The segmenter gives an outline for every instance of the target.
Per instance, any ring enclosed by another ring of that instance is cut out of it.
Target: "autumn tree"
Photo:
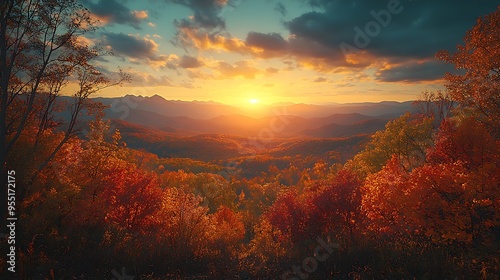
[[[289,189],[287,187],[282,185],[278,182],[268,183],[258,184],[260,183],[254,183],[252,179],[252,181],[244,181],[240,182],[239,188],[241,189],[239,194],[241,199],[240,200],[240,208],[241,208],[248,212],[249,215],[253,217],[259,217],[266,212],[269,207],[275,202],[281,191]],[[241,197],[242,193],[244,197]]]
[[[70,139],[44,170],[35,184],[24,193],[21,208],[22,221],[19,225],[24,229],[19,235],[19,240],[31,240],[38,236],[38,240],[50,243],[49,247],[40,247],[36,241],[31,249],[21,248],[22,252],[28,256],[32,256],[37,253],[55,261],[69,263],[85,255],[87,261],[81,264],[86,266],[91,262],[118,258],[125,259],[139,256],[142,252],[149,252],[153,243],[147,237],[156,231],[157,213],[160,209],[162,191],[159,186],[156,173],[142,170],[132,163],[124,161],[124,149],[119,143],[119,133],[115,131],[110,142],[104,141],[110,129],[106,122],[99,120],[90,123],[91,130],[87,141],[76,138]],[[61,250],[71,258],[60,259]],[[35,267],[38,259],[29,264]],[[97,246],[101,246],[99,251],[93,250]]]
[[[418,166],[424,162],[426,149],[432,143],[432,125],[433,119],[419,116],[414,116],[407,112],[406,114],[388,123],[383,131],[379,131],[372,136],[372,140],[368,143],[364,150],[357,154],[347,165],[351,168],[358,170],[361,174],[366,175],[380,171],[385,164],[389,160],[395,155],[398,159],[398,161],[404,169],[409,170]]]
[[[63,135],[45,158],[41,160],[35,168],[39,171],[44,168],[67,141],[74,136],[77,129],[77,120],[85,109],[92,110],[100,106],[88,101],[89,95],[105,87],[122,82],[128,78],[122,74],[117,81],[111,81],[98,70],[93,62],[102,52],[99,48],[86,46],[79,38],[89,32],[95,31],[96,26],[89,13],[78,1],[46,0],[29,1],[23,0],[6,0],[0,6],[0,159],[2,176],[6,176],[6,162],[15,144],[29,126],[31,134],[41,138],[44,131],[54,128],[53,113],[57,106],[57,97],[65,91],[72,78],[76,81],[77,88],[72,92],[73,102],[67,105],[70,116]],[[5,201],[7,191],[1,191],[0,201]],[[3,207],[0,217],[5,215]]]
[[[448,82],[446,85],[453,99],[457,101],[460,106],[485,121],[498,137],[499,132],[500,108],[500,6],[496,11],[478,19],[475,26],[465,34],[463,45],[458,45],[455,53],[451,54],[447,51],[441,51],[435,56],[441,60],[453,64],[456,69],[462,71],[457,74],[447,73],[444,78]]]
[[[186,265],[193,262],[206,254],[209,245],[208,234],[210,232],[211,222],[208,212],[208,207],[201,205],[202,198],[175,187],[168,187],[163,190],[161,206],[157,216],[159,222],[155,236],[156,239],[154,244],[163,244],[152,249],[150,256],[158,258],[164,261],[165,266],[171,268],[173,267],[178,268],[182,265]]]
[[[311,196],[312,198],[311,203],[314,213],[311,215],[317,219],[322,229],[318,234],[325,232],[334,232],[341,233],[354,242],[354,236],[359,226],[361,215],[361,192],[362,182],[354,172],[348,169],[344,169],[337,172],[334,177],[320,186]]]
[[[233,208],[234,201],[236,200],[236,196],[235,192],[231,188],[230,184],[225,178],[220,175],[216,174],[204,173],[200,173],[195,175],[193,179],[190,183],[190,191],[195,194],[201,197],[203,201],[202,202],[203,204],[208,206],[211,213],[215,212],[221,205],[227,206]]]
[[[476,245],[486,242],[494,242],[494,231],[500,227],[500,205],[498,200],[499,194],[498,186],[500,182],[500,176],[498,171],[500,167],[500,143],[491,136],[485,125],[473,118],[469,118],[460,122],[448,120],[443,123],[438,134],[435,145],[428,154],[428,163],[414,170],[409,177],[410,190],[408,194],[410,214],[414,224],[419,226],[422,232],[437,242],[455,242]]]
[[[210,217],[213,226],[208,233],[208,238],[210,241],[210,247],[207,251],[207,253],[210,257],[212,265],[211,270],[211,274],[219,274],[225,278],[229,278],[231,272],[234,272],[238,264],[238,252],[242,249],[242,244],[240,244],[246,233],[242,215],[225,206],[220,206],[218,210]]]
[[[161,196],[161,189],[160,189],[154,173],[148,173],[138,168],[131,164],[125,163],[120,165],[116,165],[109,169],[102,180],[103,190],[103,197],[108,209],[105,219],[107,222],[116,225],[118,229],[126,231],[127,233],[136,234],[143,233],[143,230],[150,227],[155,224],[153,214],[160,208]]]
[[[265,277],[269,277],[269,275],[276,275],[283,270],[282,265],[283,261],[290,252],[292,247],[290,241],[290,237],[288,236],[270,222],[268,219],[264,218],[258,224],[254,226],[253,231],[254,234],[252,239],[241,254],[240,261],[240,271],[248,271],[254,275],[262,275]]]
[[[435,145],[427,155],[427,161],[432,164],[454,163],[460,161],[466,164],[469,169],[476,170],[481,166],[489,162],[496,162],[498,155],[498,143],[487,130],[485,125],[470,117],[464,120],[454,120],[450,119],[443,122],[436,136]]]
[[[289,191],[280,195],[273,205],[269,209],[266,216],[270,223],[286,235],[289,236],[294,244],[300,244],[300,242],[313,238],[316,231],[311,230],[311,224],[310,217],[311,207],[309,207],[309,201],[304,200],[294,191]]]
[[[407,230],[406,205],[408,201],[408,183],[407,185],[408,175],[401,166],[398,158],[395,154],[379,172],[368,175],[362,188],[362,200],[361,207],[368,220],[368,228],[373,231],[379,233],[386,233],[393,235],[403,233]]]
[[[449,93],[449,91],[443,91],[439,90],[435,92],[427,91],[423,92],[418,100],[414,101],[412,105],[417,110],[416,114],[425,117],[433,119],[433,127],[437,130],[442,121],[451,116],[454,109],[456,105]]]

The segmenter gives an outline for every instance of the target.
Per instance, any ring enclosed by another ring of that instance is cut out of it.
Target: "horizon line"
[[[344,105],[367,104],[378,104],[386,102],[390,102],[402,104],[402,103],[413,102],[418,100],[418,98],[414,99],[402,100],[391,100],[369,101],[342,102],[330,101],[332,102],[317,102],[313,103],[297,102],[288,101],[268,102],[260,101],[258,106],[262,105],[267,106],[273,106],[278,104],[297,105],[316,105],[320,106],[337,105]],[[131,94],[127,94],[119,96],[99,96],[89,97],[89,99],[97,99],[95,98],[110,99],[123,98],[129,96],[137,98],[151,98],[158,97],[166,101],[178,102],[195,103],[213,103],[230,106],[237,107],[249,107],[241,104],[212,100],[200,100],[194,99],[190,100],[174,99],[168,99],[158,94],[155,94],[147,96]],[[69,95],[65,95],[63,96],[72,97]]]

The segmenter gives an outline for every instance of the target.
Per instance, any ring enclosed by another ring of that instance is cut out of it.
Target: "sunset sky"
[[[433,55],[440,49],[454,50],[478,17],[494,11],[498,1],[472,1],[392,0],[388,1],[306,0],[151,0],[147,1],[95,0],[80,0],[101,23],[97,33],[87,35],[81,39],[90,45],[99,44],[115,53],[115,57],[105,57],[99,60],[100,70],[111,75],[120,67],[132,76],[133,82],[122,87],[116,87],[99,92],[98,96],[119,96],[129,94],[148,96],[157,94],[171,100],[210,100],[237,105],[282,102],[308,103],[353,102],[392,100],[399,101],[415,99],[424,90],[435,90],[442,87],[442,74],[453,69],[435,60]]]

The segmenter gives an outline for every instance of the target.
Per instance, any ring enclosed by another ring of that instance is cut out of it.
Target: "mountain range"
[[[304,137],[325,138],[346,137],[361,134],[370,134],[382,129],[388,121],[413,110],[411,101],[405,102],[356,103],[344,104],[329,104],[323,105],[286,103],[266,105],[262,104],[240,108],[216,102],[167,100],[160,96],[156,95],[149,97],[127,95],[123,97],[111,98],[93,98],[93,101],[100,102],[110,107],[105,110],[106,118],[134,124],[181,136],[190,136],[209,133],[234,135],[246,137]]]

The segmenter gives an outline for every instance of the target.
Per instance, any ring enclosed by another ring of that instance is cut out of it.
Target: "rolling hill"
[[[383,129],[386,122],[397,117],[411,109],[411,102],[389,102],[315,105],[307,104],[278,104],[281,108],[261,104],[260,114],[254,114],[249,111],[220,103],[192,101],[193,102],[167,100],[157,95],[150,97],[134,96],[128,95],[120,98],[93,98],[94,102],[101,102],[109,107],[105,111],[105,119],[124,121],[131,124],[138,125],[179,136],[194,136],[202,134],[219,134],[243,137],[266,138],[299,137],[303,136],[320,138],[347,137],[363,134],[371,134],[378,130]],[[67,114],[63,111],[59,115],[62,119],[67,118]],[[67,102],[71,97],[62,97]]]
[[[300,135],[308,136],[318,138],[329,138],[346,137],[353,136],[359,134],[371,134],[384,129],[386,124],[387,124],[388,120],[378,119],[368,119],[352,124],[348,125],[344,125],[336,123],[331,123],[317,128],[311,129],[307,129],[299,132],[299,136]]]
[[[360,149],[360,145],[370,138],[366,135],[362,135],[340,138],[281,138],[263,139],[221,134],[202,134],[191,136],[182,136],[120,120],[113,120],[112,125],[120,130],[123,141],[132,149],[143,149],[164,158],[189,158],[209,162],[226,161],[238,158],[259,155],[269,155],[278,157],[299,155],[303,157],[328,155],[335,151],[341,159],[347,158]]]

